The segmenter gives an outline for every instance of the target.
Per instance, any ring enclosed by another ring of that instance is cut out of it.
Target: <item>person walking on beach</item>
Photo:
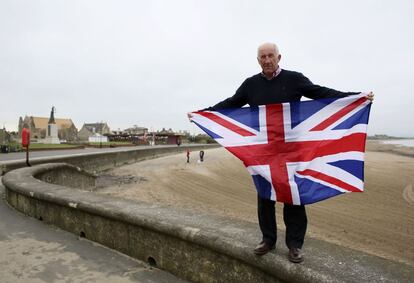
[[[187,163],[191,162],[190,161],[190,151],[191,150],[187,149],[186,154],[187,159]]]
[[[204,152],[202,149],[199,153],[200,161],[203,162],[204,158]]]
[[[281,55],[276,44],[272,43],[264,43],[258,47],[257,58],[259,64],[262,70],[261,72],[246,79],[237,90],[235,94],[211,107],[204,109],[213,111],[228,108],[238,108],[248,104],[252,106],[299,101],[302,96],[312,99],[329,98],[336,98],[359,94],[361,92],[342,92],[332,89],[314,84],[306,77],[301,73],[283,69],[278,65],[281,59]],[[299,263],[304,260],[301,249],[302,249],[307,228],[307,219],[305,206],[299,205],[284,204],[283,213],[283,217],[286,228],[286,235],[285,242],[289,250],[288,259],[294,263]],[[254,254],[260,256],[265,254],[274,249],[277,237],[276,232],[275,201],[262,198],[258,194],[258,214],[259,226],[262,233],[262,238],[260,242],[254,249]],[[374,96],[371,91],[366,97],[372,101]],[[191,119],[191,113],[187,114]]]

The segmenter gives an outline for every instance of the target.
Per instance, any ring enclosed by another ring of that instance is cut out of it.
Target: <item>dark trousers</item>
[[[305,207],[302,205],[294,205],[284,204],[283,215],[286,228],[286,244],[288,248],[302,248],[307,227],[307,220]],[[276,243],[277,235],[276,223],[275,208],[275,201],[263,199],[258,196],[258,213],[259,225],[263,236],[262,240],[272,245]]]

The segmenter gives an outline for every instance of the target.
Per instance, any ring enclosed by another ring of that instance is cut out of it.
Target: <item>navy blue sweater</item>
[[[302,96],[313,99],[336,97],[346,97],[344,96],[359,94],[359,92],[343,92],[313,84],[310,80],[301,73],[287,70],[282,70],[280,74],[274,78],[270,80],[267,79],[260,73],[246,79],[238,89],[234,95],[208,109],[209,110],[215,110],[227,108],[238,108],[248,104],[251,106],[298,101],[300,100]]]

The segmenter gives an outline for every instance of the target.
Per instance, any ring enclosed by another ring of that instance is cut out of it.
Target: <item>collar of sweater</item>
[[[271,78],[269,79],[267,78],[263,72],[261,72],[262,77],[266,78],[267,80],[271,80],[278,76],[282,70],[280,66],[278,66],[277,70],[273,73]]]

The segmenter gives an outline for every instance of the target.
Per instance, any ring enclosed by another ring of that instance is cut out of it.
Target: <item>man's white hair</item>
[[[273,48],[275,51],[276,56],[280,55],[278,47],[275,43],[266,42],[268,43],[264,43],[259,46],[257,50],[257,55],[259,58],[259,53],[261,49],[269,47]]]

